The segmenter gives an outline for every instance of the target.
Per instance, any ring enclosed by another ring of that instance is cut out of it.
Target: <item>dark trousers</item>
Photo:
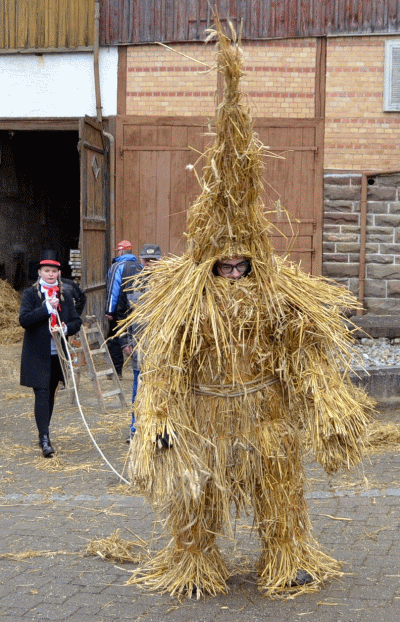
[[[109,328],[108,339],[107,343],[110,355],[114,365],[116,371],[119,376],[121,376],[124,362],[123,352],[121,343],[120,338],[115,336],[115,333],[118,329],[116,320],[110,320]]]
[[[58,355],[51,355],[51,370],[49,388],[34,388],[35,400],[34,413],[39,436],[48,435],[49,433],[49,426],[54,406],[54,400],[55,392],[59,382],[63,380],[63,376],[59,360]]]

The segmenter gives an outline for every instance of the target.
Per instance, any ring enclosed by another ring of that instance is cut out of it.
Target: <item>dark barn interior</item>
[[[78,145],[78,131],[17,130],[2,130],[0,134],[0,279],[6,279],[15,289],[19,290],[29,285],[36,276],[37,262],[43,249],[53,249],[58,251],[64,275],[69,277],[69,250],[78,248],[80,227],[80,175]]]

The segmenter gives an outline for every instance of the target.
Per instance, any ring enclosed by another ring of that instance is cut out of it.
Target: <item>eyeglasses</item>
[[[238,273],[243,274],[248,270],[250,266],[250,263],[247,259],[246,261],[242,261],[236,264],[234,264],[218,263],[217,266],[220,271],[223,275],[229,275],[234,271],[232,270],[236,269]]]

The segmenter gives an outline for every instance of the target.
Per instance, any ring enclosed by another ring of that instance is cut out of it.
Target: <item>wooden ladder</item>
[[[105,399],[114,396],[118,398],[122,407],[126,407],[127,405],[121,386],[120,382],[99,324],[94,316],[87,317],[79,333],[83,354],[84,354],[89,372],[102,413],[107,413]],[[113,389],[107,391],[103,391],[100,381],[107,378],[113,380]],[[97,356],[102,356],[103,363],[105,363],[106,368],[99,371],[95,368],[99,365]]]

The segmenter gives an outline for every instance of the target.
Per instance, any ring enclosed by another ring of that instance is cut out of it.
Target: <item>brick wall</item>
[[[328,38],[327,47],[326,99],[325,153],[325,169],[374,170],[395,170],[399,167],[400,155],[400,112],[383,112],[385,37],[363,37]]]
[[[369,179],[367,199],[367,224],[365,288],[365,308],[370,312],[380,314],[398,313],[400,310],[400,174],[377,176]],[[336,280],[358,295],[359,281],[361,191],[361,175],[348,173],[326,173],[325,180],[323,262],[323,274]]]
[[[203,115],[213,117],[215,111],[216,71],[208,69],[215,66],[215,46],[211,44],[173,45],[174,51],[158,46],[131,46],[127,52],[127,84],[126,107],[127,115],[141,115],[192,116]],[[259,42],[244,44],[245,66],[245,74],[242,81],[242,88],[254,117],[312,117],[314,112],[315,51],[316,47],[315,40]]]
[[[384,50],[386,37],[381,36],[330,38],[327,42],[325,165],[326,169],[355,170],[397,169],[400,158],[400,112],[383,112]],[[142,115],[213,116],[216,85],[216,72],[208,69],[214,66],[215,48],[213,44],[180,44],[174,46],[173,51],[160,46],[131,46],[127,54],[127,114]],[[245,69],[242,86],[253,116],[305,118],[314,116],[314,91],[316,43],[314,39],[282,41],[265,41],[244,43]]]

